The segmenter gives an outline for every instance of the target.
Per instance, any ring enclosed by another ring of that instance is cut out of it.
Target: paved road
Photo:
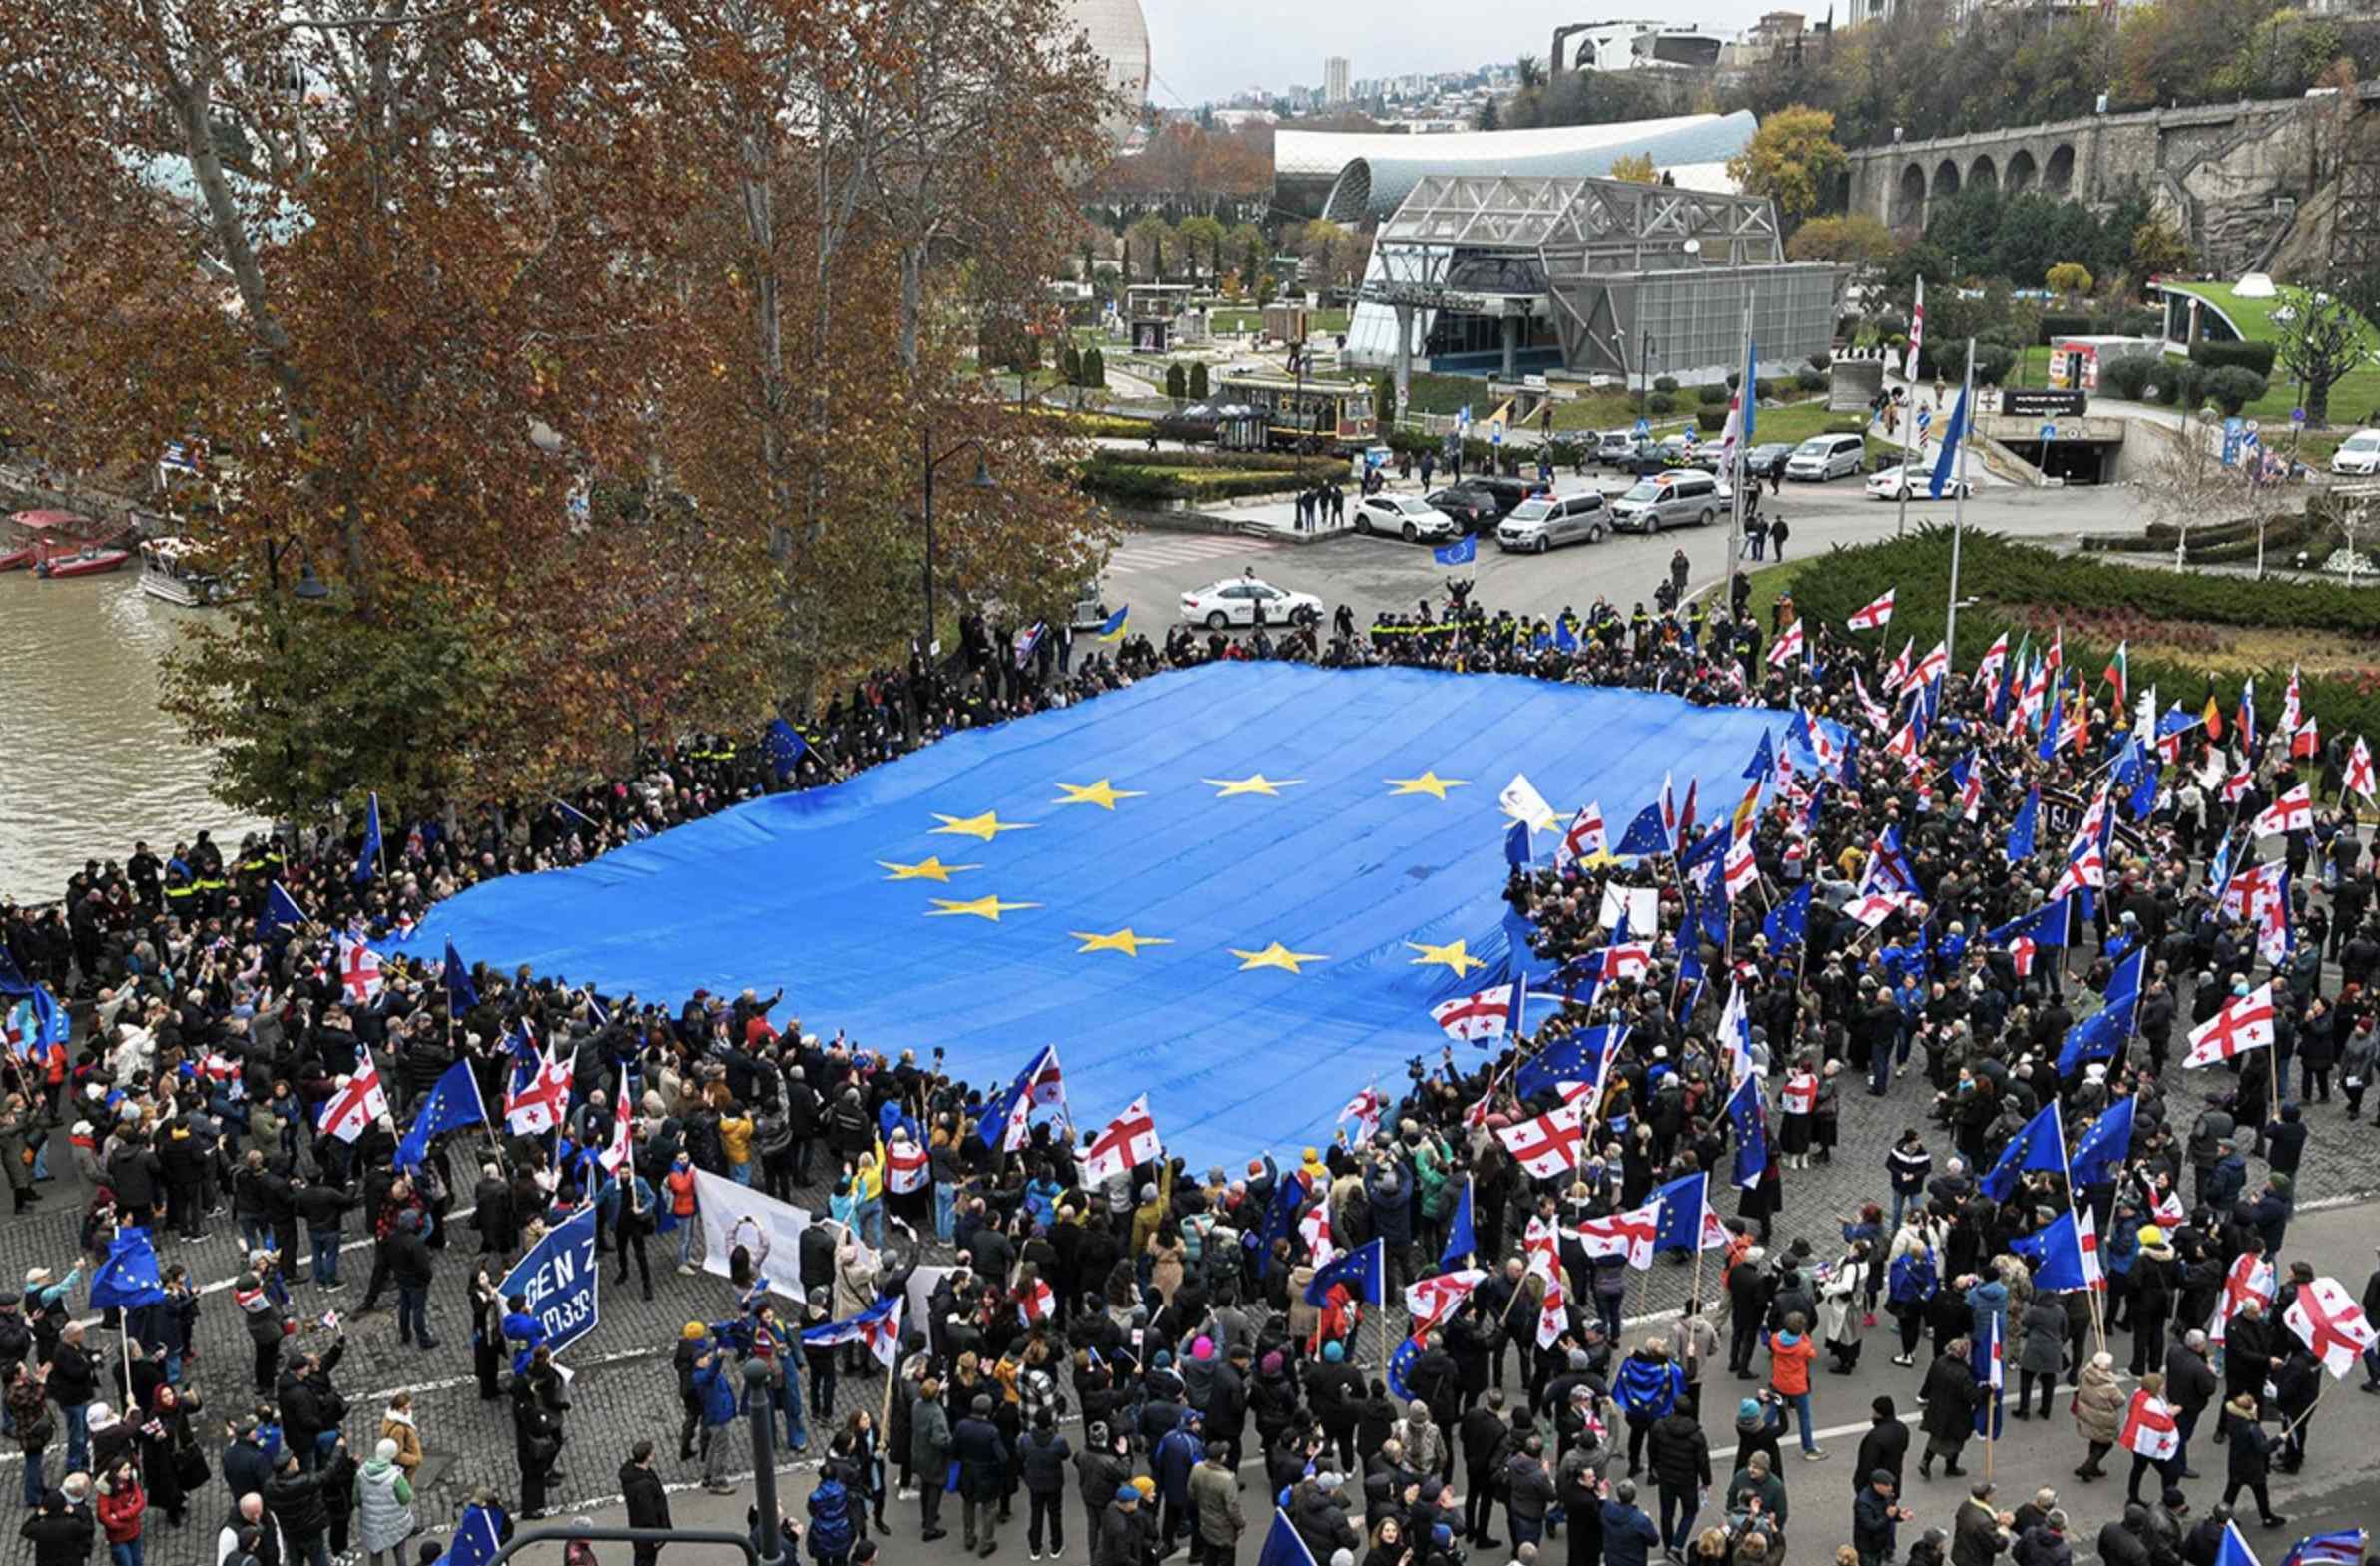
[[[1132,604],[1135,628],[1154,636],[1174,622],[1180,593],[1239,573],[1246,565],[1280,586],[1317,593],[1330,606],[1348,602],[1364,620],[1378,607],[1410,608],[1421,596],[1442,601],[1449,569],[1436,566],[1429,548],[1384,538],[1343,535],[1285,549],[1226,537],[1133,530],[1111,563],[1103,585],[1109,605]],[[1728,534],[1723,520],[1709,529],[1686,528],[1651,537],[1628,534],[1543,555],[1507,555],[1484,539],[1475,567],[1477,602],[1547,617],[1570,605],[1582,611],[1602,594],[1625,610],[1639,598],[1649,603],[1675,549],[1684,549],[1692,565],[1692,587],[1715,585],[1724,573]],[[2131,490],[1990,488],[1965,507],[1968,525],[2018,537],[2043,539],[2139,525]],[[1788,485],[1781,496],[1764,498],[1764,512],[1786,516],[1790,526],[1789,559],[1893,536],[1897,506],[1865,499],[1847,479],[1827,486]],[[1951,521],[1950,502],[1912,501],[1909,524]],[[1252,515],[1286,525],[1287,503],[1247,510]],[[1558,488],[1569,493],[1589,482],[1564,476]]]

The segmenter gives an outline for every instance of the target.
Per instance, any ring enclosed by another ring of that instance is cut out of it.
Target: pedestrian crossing
[[[1238,562],[1285,547],[1276,541],[1229,535],[1192,535],[1130,534],[1109,561],[1106,574],[1110,577],[1128,576],[1148,570],[1193,565],[1202,562]]]

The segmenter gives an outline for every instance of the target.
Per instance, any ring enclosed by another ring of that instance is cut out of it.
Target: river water
[[[242,832],[265,824],[220,804],[209,795],[210,755],[181,742],[176,725],[158,710],[159,660],[188,626],[218,611],[183,609],[140,592],[137,563],[109,576],[57,582],[39,580],[29,571],[0,573],[0,896],[41,902],[62,896],[66,879],[89,858],[123,860],[143,837],[162,858],[175,840],[211,828],[229,858]]]

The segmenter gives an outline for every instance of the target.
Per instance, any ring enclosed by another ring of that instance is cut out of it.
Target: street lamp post
[[[970,487],[986,491],[996,487],[991,479],[979,439],[970,439],[935,456],[931,430],[929,426],[921,432],[922,462],[922,512],[925,549],[924,566],[925,628],[921,643],[928,661],[938,658],[937,609],[935,578],[934,475],[941,464],[972,449],[978,459]]]

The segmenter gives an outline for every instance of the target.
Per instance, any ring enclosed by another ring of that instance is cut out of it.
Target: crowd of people
[[[879,673],[801,728],[799,755],[698,737],[629,778],[544,802],[412,822],[363,875],[352,836],[321,828],[224,850],[205,835],[79,872],[57,906],[0,909],[15,969],[74,1003],[73,1039],[0,1060],[0,1158],[23,1211],[65,1157],[88,1186],[83,1266],[0,1299],[0,1362],[40,1566],[82,1559],[97,1527],[138,1566],[143,1497],[178,1520],[216,1466],[232,1495],[222,1559],[325,1563],[359,1528],[374,1557],[410,1536],[419,1430],[392,1400],[364,1462],[348,1450],[339,1325],[298,1326],[295,1290],[335,1291],[349,1233],[374,1241],[363,1310],[393,1293],[406,1341],[471,1340],[478,1392],[511,1412],[521,1517],[544,1513],[572,1402],[535,1319],[497,1282],[552,1227],[592,1204],[612,1264],[652,1298],[649,1239],[688,1274],[709,1259],[734,1280],[726,1318],[689,1320],[674,1349],[683,1460],[724,1493],[737,1417],[757,1394],[820,1465],[806,1547],[835,1566],[871,1558],[891,1500],[916,1500],[921,1538],[940,1538],[954,1492],[965,1545],[988,1556],[1022,1493],[1030,1558],[1065,1555],[1072,1487],[1093,1566],[1147,1566],[1179,1547],[1217,1563],[1277,1505],[1322,1566],[1455,1566],[1468,1548],[1541,1562],[1560,1536],[1569,1566],[1781,1562],[1798,1510],[1861,1565],[2056,1566],[2084,1541],[2121,1566],[2207,1566],[2241,1494],[2275,1527],[2268,1479],[2304,1462],[2321,1370],[2281,1319],[2312,1272],[2285,1256],[2296,1174],[2310,1138],[2354,1136],[2375,1059],[2375,870],[2351,810],[2322,809],[2284,839],[2292,945],[2277,953],[2206,878],[2263,846],[2233,830],[2303,781],[2281,745],[2238,759],[2185,730],[2149,808],[2120,807],[2089,907],[2054,956],[1986,937],[2041,907],[2126,734],[2127,703],[2092,708],[2077,744],[2047,747],[2007,716],[2000,683],[1958,673],[1903,698],[1873,637],[1744,613],[1729,609],[1520,617],[1468,602],[1250,635],[1134,635],[1079,662],[1062,631],[1016,657],[1014,628],[967,621],[955,661]],[[1505,892],[1543,963],[1572,978],[1604,966],[1606,886],[1653,892],[1660,913],[1639,965],[1580,988],[1519,1040],[1420,1068],[1373,1135],[1198,1172],[1170,1159],[1094,1181],[1054,1122],[1003,1154],[978,1133],[988,1085],[804,1024],[779,995],[596,996],[562,975],[477,968],[458,1016],[435,959],[401,940],[431,904],[485,878],[568,864],[764,791],[832,783],[954,731],[1080,701],[1178,666],[1248,656],[1511,673],[1793,711],[1860,737],[1857,771],[1808,754],[1749,819],[1758,890],[1727,899],[1662,855],[1515,866]],[[165,1304],[133,1312],[116,1366],[72,1324],[75,1283],[125,1224],[196,1240],[228,1214],[250,1261],[231,1293],[255,1351],[250,1384],[194,1388],[183,1373],[199,1305],[182,1266],[165,1268]],[[1980,1402],[1974,1343],[2007,1342],[2010,1420],[2056,1419],[2052,1389],[2069,1383],[2079,1484],[2106,1477],[2127,1402],[2117,1365],[2172,1409],[2178,1449],[2130,1461],[2124,1498],[2005,1501],[1966,1465]],[[1632,1342],[1621,1319],[1628,1257],[1591,1254],[1580,1233],[1698,1171],[1731,1203],[1701,1297]],[[460,1059],[499,1104],[524,1030],[568,1064],[568,1109],[551,1133],[451,1138],[409,1172],[392,1155],[417,1101]],[[1383,1366],[1369,1308],[1317,1265],[1378,1238],[1394,1291],[1459,1265],[1443,1249],[1464,1191],[1483,1277]],[[1573,1168],[1532,1177],[1498,1135],[1561,1105],[1557,1087],[1518,1094],[1518,1059],[1623,1024]],[[815,1206],[782,1314],[753,1252],[705,1258],[693,1170]],[[1904,1129],[1874,1173],[1891,1200],[1790,1222],[1792,1171],[1841,1158],[1846,1093],[1884,1097]],[[2131,1137],[2086,1183],[2035,1168],[1996,1198],[1983,1185],[1999,1153],[2054,1099],[2072,1141],[2128,1102]],[[1786,1444],[1817,1462],[1811,1386],[1827,1375],[1875,1380],[1874,1423],[1830,1498],[1787,1483]],[[2183,1085],[2174,1040],[2270,971],[2278,1043]],[[927,1311],[903,1323],[881,1430],[865,1342],[801,1339],[907,1290],[919,1265],[940,1267]],[[2108,1284],[2103,1296],[2037,1288],[2027,1248],[2067,1213],[2091,1215]],[[2137,1025],[2108,1057],[2062,1073],[2060,1045],[2142,951]],[[1731,997],[1743,1007],[1771,1154],[1738,1186],[1737,1063],[1719,1025]],[[346,1139],[316,1125],[369,1055],[390,1109]],[[349,993],[336,939],[350,929],[400,942],[375,994]],[[649,1442],[620,1469],[633,1520],[668,1522]],[[2274,1294],[2234,1305],[2227,1282],[2242,1255],[2276,1264]],[[604,1169],[616,1095],[635,1110],[630,1161]],[[1734,1399],[1735,1454],[1723,1480],[1706,1429]],[[2011,825],[2038,789],[2038,854],[2010,856]],[[2226,1444],[2220,1500],[2189,1489],[2210,1442]],[[1860,1356],[1880,1307],[1893,1323],[1891,1370]],[[1915,703],[1930,721],[1905,760],[1884,743]],[[1763,640],[1792,630],[1820,654],[1772,666]],[[1908,886],[1879,920],[1865,902],[1882,867]],[[1987,781],[1971,805],[1945,778],[1968,757]],[[1900,1397],[1923,1402],[1913,1484]],[[276,884],[308,913],[302,924],[270,916]],[[1799,929],[1773,915],[1808,890]]]

